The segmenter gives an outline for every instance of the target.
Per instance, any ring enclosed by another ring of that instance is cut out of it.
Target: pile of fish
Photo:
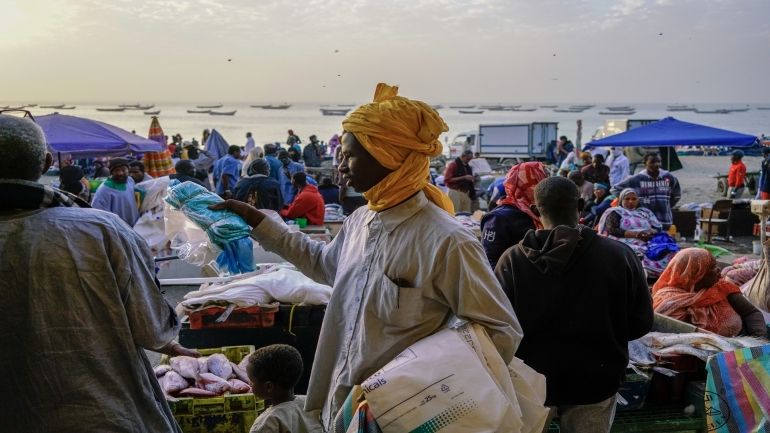
[[[222,354],[215,354],[208,357],[195,358],[184,356],[172,357],[169,364],[156,366],[154,370],[159,383],[167,399],[173,401],[177,397],[213,397],[220,396],[228,392],[232,394],[242,394],[250,392],[249,380],[244,368],[248,360],[248,356],[239,364],[232,363]]]
[[[769,344],[767,340],[751,337],[723,337],[716,334],[698,333],[688,333],[680,334],[651,332],[639,339],[628,343],[629,357],[629,367],[639,373],[643,374],[641,370],[650,369],[670,376],[677,373],[661,366],[654,354],[673,354],[692,355],[706,362],[710,356],[723,352],[726,352]]]

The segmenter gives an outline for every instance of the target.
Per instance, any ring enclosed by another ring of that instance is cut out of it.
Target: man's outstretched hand
[[[215,210],[220,210],[227,209],[239,215],[250,227],[255,228],[264,220],[266,214],[264,214],[255,208],[243,202],[235,200],[225,200],[225,201],[209,206],[210,209]]]

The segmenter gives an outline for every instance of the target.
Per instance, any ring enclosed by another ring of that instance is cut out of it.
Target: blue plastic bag
[[[650,239],[647,245],[648,248],[646,254],[647,257],[652,260],[658,260],[663,257],[672,252],[676,253],[676,252],[680,251],[680,248],[672,237],[665,232],[659,232]]]
[[[168,195],[164,200],[171,206],[182,211],[184,215],[204,230],[209,241],[221,252],[216,260],[220,269],[231,274],[237,274],[255,271],[255,264],[249,226],[236,214],[228,210],[210,210],[209,206],[223,201],[220,197],[197,184],[190,182],[181,183],[176,179],[169,184]]]

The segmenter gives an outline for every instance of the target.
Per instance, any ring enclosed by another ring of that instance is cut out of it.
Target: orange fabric
[[[763,200],[770,200],[770,193],[764,192],[760,192],[761,197],[759,197]]]
[[[548,176],[542,164],[538,162],[526,162],[518,164],[511,168],[504,182],[506,197],[497,202],[501,205],[507,204],[515,207],[522,211],[531,217],[536,229],[544,229],[539,217],[530,210],[530,206],[534,203],[534,190],[536,185]]]
[[[610,207],[617,207],[619,204],[619,198],[615,198],[611,203]]]
[[[694,325],[700,328],[725,336],[731,337],[737,335],[743,326],[741,318],[730,305],[726,297],[732,293],[740,293],[740,288],[733,284],[721,279],[718,283],[707,289],[695,291],[694,286],[717,262],[707,250],[696,248],[687,248],[676,254],[653,288],[653,307],[656,312]]]
[[[162,150],[158,152],[147,152],[144,157],[145,171],[151,176],[155,178],[175,173],[174,166],[171,155],[175,150],[169,150],[169,147],[166,142],[164,133],[157,118],[153,116],[150,127],[148,138],[158,142],[162,145]]]
[[[745,164],[741,161],[737,161],[732,164],[729,170],[728,177],[728,187],[738,187],[745,184],[744,183],[746,175],[746,168]]]
[[[448,127],[436,111],[425,103],[398,96],[398,87],[379,83],[375,91],[374,102],[361,106],[348,116],[342,123],[344,130],[353,134],[366,150],[383,166],[394,171],[362,195],[369,201],[368,209],[379,212],[400,204],[419,191],[423,191],[427,199],[454,216],[454,210],[451,200],[440,189],[430,184],[430,158],[441,154],[443,149],[439,138],[441,133],[448,131]]]

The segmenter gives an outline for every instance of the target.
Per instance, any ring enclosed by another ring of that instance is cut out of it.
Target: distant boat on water
[[[124,108],[136,108],[140,106],[140,104],[122,104],[124,105],[119,105],[119,107]]]
[[[120,108],[96,108],[97,111],[106,112],[122,112],[126,110],[125,106]]]
[[[25,108],[25,106],[19,106],[17,107],[8,107],[5,109],[12,110],[20,110]]]
[[[627,111],[622,111],[614,110],[616,111],[600,112],[598,113],[601,115],[632,115],[636,113],[636,111],[635,110]]]
[[[443,109],[443,105],[431,105],[430,107],[434,109],[435,110]]]
[[[607,110],[612,111],[634,111],[635,109],[634,107],[628,106],[624,106],[620,107],[606,107]]]
[[[144,106],[140,106],[133,108],[136,110],[148,110],[155,107],[155,105],[153,104],[151,105]]]
[[[700,110],[696,109],[695,112],[699,114],[728,114],[732,112],[732,110],[725,109],[707,110]]]
[[[263,106],[260,108],[267,109],[271,109],[278,110],[276,109],[284,110],[289,108],[292,106],[289,104],[286,104],[282,105],[273,105]]]
[[[694,112],[698,110],[694,107],[690,106],[668,106],[666,110],[670,112],[685,112],[689,111]]]
[[[250,105],[251,108],[263,108],[268,107],[271,105]]]
[[[147,115],[159,115],[161,111],[159,110],[155,111],[145,111],[144,114]]]
[[[555,109],[552,111],[559,113],[581,113],[586,109]]]
[[[64,110],[72,110],[78,108],[75,106],[68,107],[64,106],[66,107],[62,107],[59,109]]]
[[[541,105],[540,108],[556,108],[559,106],[557,105]]]
[[[574,105],[569,107],[570,109],[579,110],[586,110],[595,107],[595,105]]]
[[[187,110],[187,113],[194,114],[207,114],[211,113],[211,110]]]
[[[352,109],[322,109],[324,108],[320,109],[322,115],[327,116],[344,116],[348,114],[351,110]]]
[[[237,110],[229,112],[218,112],[212,111],[208,114],[212,115],[229,116],[233,116],[236,112]]]
[[[533,112],[537,110],[537,108],[514,108],[509,111],[518,112]]]
[[[212,105],[196,106],[196,108],[200,108],[204,109],[209,108],[221,108],[223,105],[221,103],[218,105]]]
[[[40,108],[59,109],[65,107],[65,104],[60,104],[62,105],[44,105],[40,106]]]
[[[354,107],[357,105],[355,104],[338,104],[338,106],[343,107]]]
[[[770,110],[770,107],[757,107],[758,110]]]
[[[31,108],[37,107],[37,104],[29,104],[25,106],[29,107],[33,107]]]
[[[459,113],[462,114],[481,114],[485,111],[483,110],[459,110]]]
[[[475,105],[469,105],[467,106],[449,106],[449,108],[454,109],[470,109],[475,108]]]

